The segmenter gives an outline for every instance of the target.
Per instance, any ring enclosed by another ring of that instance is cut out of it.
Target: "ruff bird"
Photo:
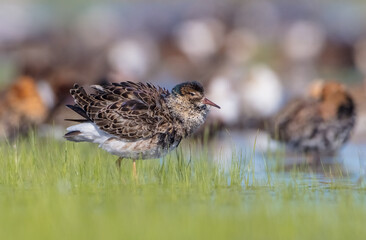
[[[336,82],[328,82],[326,83],[320,83],[313,86],[310,91],[311,97],[295,100],[291,102],[280,111],[271,121],[270,131],[273,138],[285,143],[291,148],[297,151],[314,156],[331,156],[345,144],[349,139],[352,131],[355,125],[356,117],[356,108],[353,99],[344,86]]]
[[[74,85],[70,92],[76,104],[67,106],[80,115],[83,119],[66,119],[80,123],[67,128],[65,138],[70,141],[79,142],[90,142],[99,144],[99,147],[120,158],[115,163],[120,167],[121,161],[126,158],[133,160],[133,173],[136,177],[136,159],[151,159],[161,157],[178,146],[182,139],[191,135],[205,122],[210,106],[221,108],[206,98],[201,84],[197,82],[188,82],[176,85],[171,92],[163,88],[155,86],[149,83],[137,83],[128,81],[103,85],[93,85],[95,93],[89,94],[78,84]]]
[[[0,139],[13,139],[18,135],[27,133],[28,130],[39,125],[45,121],[54,103],[54,96],[51,88],[45,81],[37,81],[33,78],[28,76],[19,76],[10,86],[1,92],[0,99]]]

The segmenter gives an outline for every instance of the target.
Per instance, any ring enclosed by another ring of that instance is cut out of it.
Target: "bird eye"
[[[192,96],[195,96],[195,93],[194,92],[190,92],[191,97]]]

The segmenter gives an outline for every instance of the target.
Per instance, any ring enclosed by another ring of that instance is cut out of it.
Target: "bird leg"
[[[136,165],[136,161],[137,160],[133,159],[133,177],[136,178],[137,176]]]
[[[133,160],[133,167],[132,172],[133,170],[132,174],[133,172],[133,177],[136,178],[137,176],[136,164],[136,160],[134,158]],[[115,163],[118,169],[122,168],[121,167],[121,163],[123,159],[122,157],[121,157],[117,159]]]
[[[121,163],[123,159],[122,157],[119,157],[116,161],[115,163],[118,169],[122,168],[121,167]]]

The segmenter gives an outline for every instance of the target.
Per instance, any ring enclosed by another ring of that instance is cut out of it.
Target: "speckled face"
[[[201,126],[204,122],[206,118],[209,111],[208,105],[214,106],[218,108],[220,107],[204,97],[204,91],[202,85],[197,82],[188,82],[177,85],[173,88],[171,96],[167,98],[167,104],[171,110],[171,114],[176,118],[179,119],[182,124],[182,128],[185,136],[189,136]]]
[[[183,83],[178,85],[174,87],[172,91],[176,96],[181,97],[187,101],[191,103],[196,107],[203,109],[207,108],[207,104],[215,107],[220,108],[219,106],[210,101],[206,98],[204,96],[204,90],[201,84],[197,82],[186,82],[188,83]]]

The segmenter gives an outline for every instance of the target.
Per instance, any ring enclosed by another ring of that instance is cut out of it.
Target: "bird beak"
[[[205,97],[202,101],[203,104],[210,105],[219,109],[220,109],[220,106],[219,106],[208,99],[206,98]]]

